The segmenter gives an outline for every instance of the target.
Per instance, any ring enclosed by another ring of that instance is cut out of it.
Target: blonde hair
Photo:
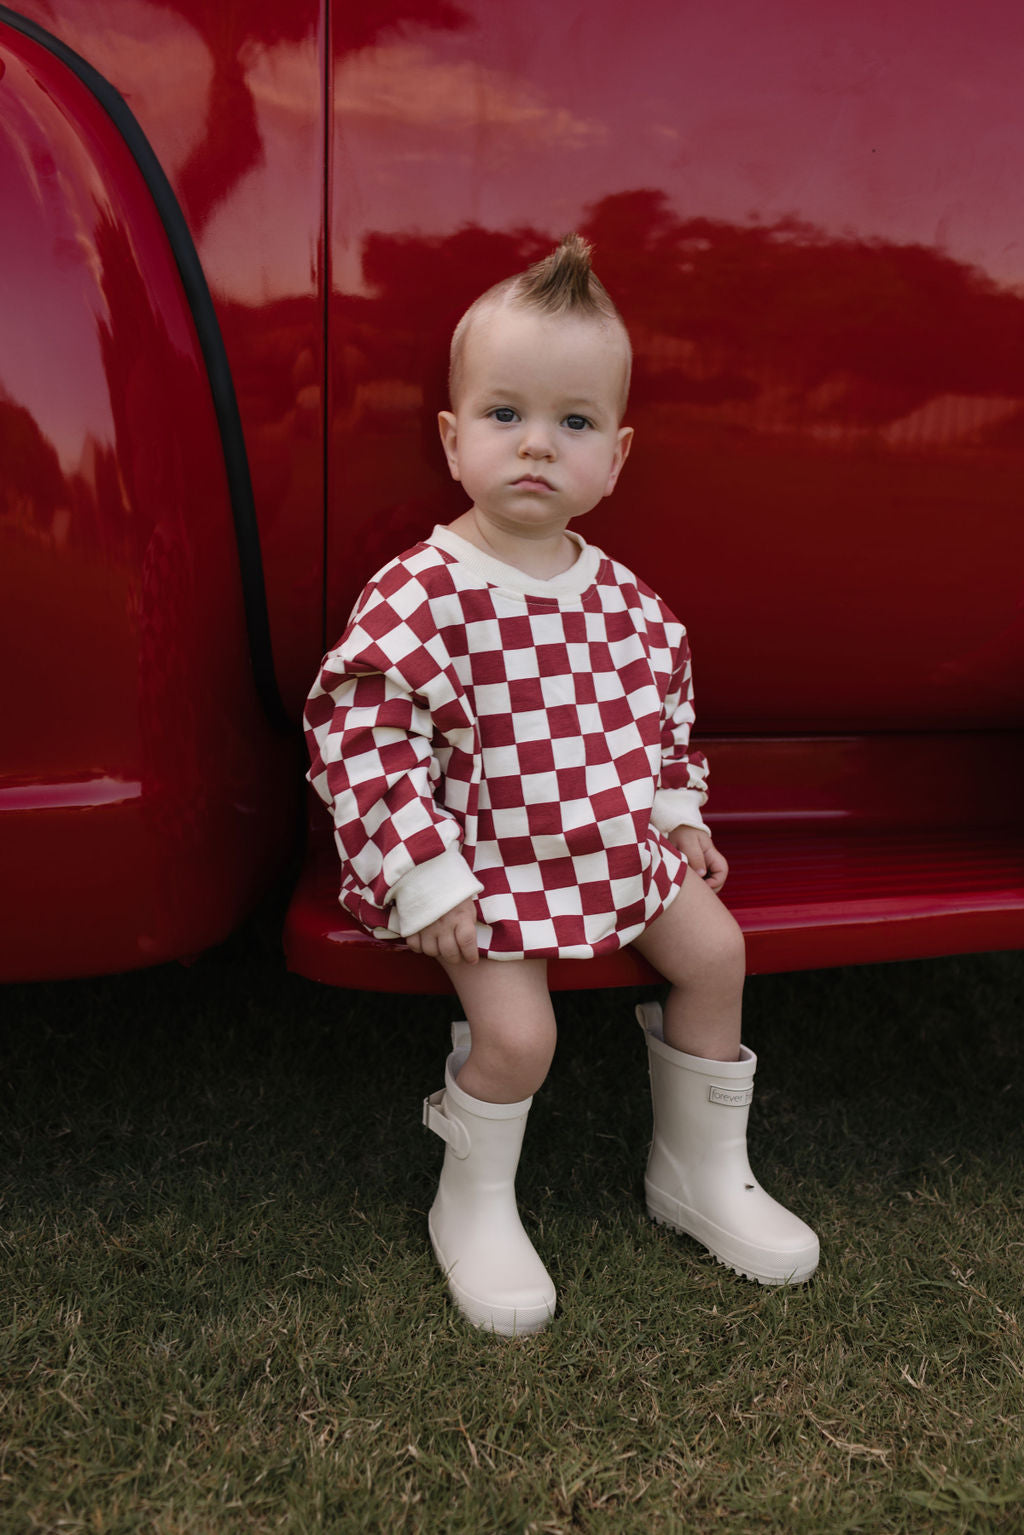
[[[460,387],[462,362],[466,339],[473,322],[483,311],[506,304],[553,316],[571,316],[611,325],[620,330],[624,346],[625,364],[620,413],[624,411],[628,395],[632,356],[628,333],[621,316],[607,291],[593,271],[590,260],[592,247],[577,232],[566,235],[554,251],[521,273],[505,279],[488,289],[473,302],[460,319],[452,335],[448,378],[450,401],[454,404]]]

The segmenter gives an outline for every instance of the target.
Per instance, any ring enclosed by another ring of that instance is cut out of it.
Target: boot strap
[[[454,1155],[461,1160],[469,1155],[471,1145],[468,1133],[464,1125],[457,1119],[449,1118],[444,1111],[444,1088],[424,1099],[423,1108],[423,1124],[443,1139],[452,1150]]]
[[[451,1028],[451,1038],[453,1050],[469,1049],[471,1044],[471,1036],[469,1024],[464,1020],[453,1021]]]
[[[645,1036],[652,1035],[657,1039],[662,1039],[662,1010],[660,1003],[639,1003],[635,1008],[635,1016],[638,1023]]]

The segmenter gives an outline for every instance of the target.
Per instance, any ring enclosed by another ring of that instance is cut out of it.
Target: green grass
[[[650,1119],[643,1046],[627,993],[562,996],[560,1054],[531,1117],[519,1184],[524,1217],[559,1288],[559,1316],[542,1336],[511,1342],[476,1334],[454,1316],[428,1247],[424,1222],[443,1148],[419,1125],[420,1099],[441,1084],[449,1003],[329,992],[287,974],[251,932],[193,966],[85,982],[6,988],[0,1069],[0,1531],[11,1532],[478,1532],[1019,1531],[1024,1527],[1024,1360],[1019,1323],[1024,1263],[1021,1109],[1023,955],[997,955],[751,980],[745,1037],[760,1055],[751,1155],[764,1182],[819,1230],[824,1260],[814,1283],[797,1291],[758,1290],[644,1218],[641,1179]]]

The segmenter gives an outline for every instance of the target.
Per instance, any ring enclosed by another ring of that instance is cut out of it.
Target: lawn
[[[690,1243],[646,1221],[641,1184],[649,1123],[645,1054],[628,993],[562,995],[560,1053],[531,1117],[519,1185],[524,1218],[559,1288],[559,1314],[544,1335],[514,1342],[475,1334],[451,1310],[424,1228],[443,1147],[420,1126],[420,1099],[442,1083],[449,1003],[328,991],[290,975],[256,927],[196,964],[92,981],[8,987],[3,995],[0,1196],[0,1530],[175,1535],[317,1531],[516,1532],[1016,1532],[1024,1528],[1024,1350],[1021,1345],[1024,1173],[1020,1102],[1024,955],[991,955],[750,980],[745,1037],[761,1057],[750,1139],[761,1181],[820,1231],[823,1266],[802,1290],[764,1291],[720,1268]]]

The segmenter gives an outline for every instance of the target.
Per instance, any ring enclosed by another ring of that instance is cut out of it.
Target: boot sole
[[[742,1245],[729,1238],[727,1233],[675,1201],[666,1201],[666,1207],[657,1208],[650,1190],[647,1199],[647,1211],[654,1223],[695,1240],[713,1256],[718,1263],[740,1276],[764,1286],[782,1286],[806,1283],[818,1267],[818,1251],[792,1255],[792,1266],[784,1271],[777,1268],[767,1272],[763,1259],[745,1258],[739,1249]]]

